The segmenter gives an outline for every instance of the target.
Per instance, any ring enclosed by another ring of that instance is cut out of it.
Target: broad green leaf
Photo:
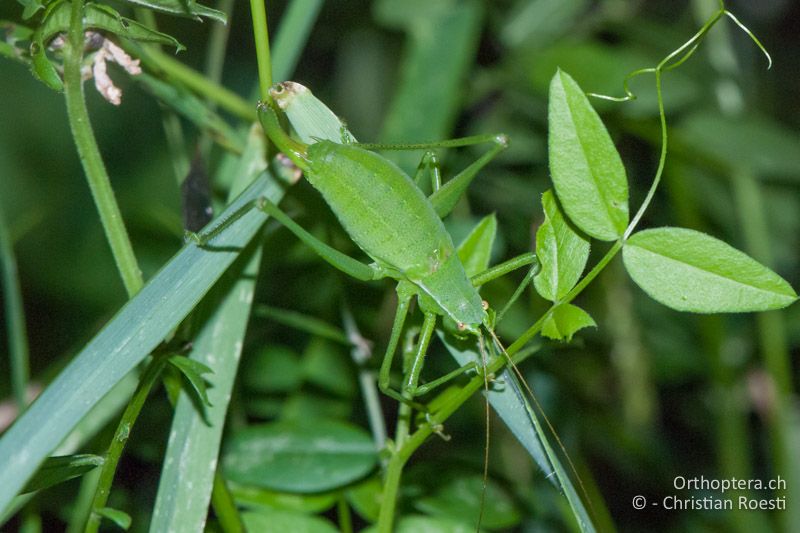
[[[396,533],[475,533],[476,529],[476,521],[471,522],[467,519],[460,520],[441,516],[436,517],[420,515],[409,515],[400,517],[396,524],[394,531]],[[363,533],[378,533],[378,527],[374,525],[361,531]]]
[[[156,43],[174,47],[178,52],[184,48],[179,42],[169,35],[153,30],[131,19],[123,17],[115,10],[109,6],[93,3],[87,3],[84,7],[84,28],[106,31],[116,35],[136,41]],[[65,0],[49,5],[42,24],[36,31],[35,39],[43,45],[47,44],[56,34],[69,31],[71,4]]]
[[[352,413],[352,404],[350,400],[334,397],[324,393],[317,392],[312,388],[295,392],[280,405],[278,413],[280,419],[306,421],[312,420],[347,419]]]
[[[377,452],[369,434],[362,429],[340,421],[320,419],[312,421],[284,421],[249,427],[236,432],[231,437],[223,455],[222,464],[226,477],[238,483],[282,491],[306,493],[328,490],[343,486],[364,476],[373,469],[377,461]]]
[[[339,498],[339,492],[326,492],[314,494],[296,494],[276,492],[258,488],[231,484],[230,491],[235,501],[239,506],[251,509],[280,509],[304,513],[321,513],[333,507]]]
[[[211,406],[207,391],[206,380],[202,374],[213,374],[213,370],[206,365],[200,362],[181,355],[170,356],[168,361],[174,368],[178,369],[188,382],[203,404],[207,406]]]
[[[473,519],[477,524],[478,512],[482,501],[483,483],[483,478],[480,474],[455,477],[439,488],[434,495],[417,500],[414,505],[416,509],[426,514],[447,517],[457,520],[468,520]],[[489,529],[503,529],[512,528],[520,522],[521,516],[520,510],[507,491],[490,478],[487,482],[481,525]]]
[[[703,313],[738,312],[761,311],[786,307],[797,299],[796,293],[788,283],[775,273],[740,251],[723,242],[703,233],[689,229],[666,227],[647,230],[637,233],[628,240],[623,249],[623,258],[626,269],[636,283],[655,300],[676,310]]]
[[[573,334],[586,327],[596,327],[596,324],[590,315],[582,309],[566,302],[555,307],[545,321],[542,328],[542,335],[551,339],[571,341]]]
[[[541,297],[554,302],[564,297],[577,283],[588,259],[590,248],[589,240],[576,230],[562,212],[560,205],[550,189],[541,196],[545,219],[536,234],[536,254],[541,266],[541,270],[534,280],[534,284]]]
[[[550,84],[548,119],[549,123],[549,160],[551,176],[558,197],[564,210],[575,225],[590,236],[606,241],[615,240],[623,234],[628,222],[628,186],[624,167],[620,157],[603,123],[576,82],[564,71],[558,70]]]
[[[224,24],[228,21],[225,13],[199,4],[194,1],[180,0],[122,0],[125,2],[170,14],[191,18],[198,20],[203,17],[215,20]]]
[[[267,217],[255,209],[238,220],[212,241],[211,250],[199,248],[192,244],[183,247],[111,321],[74,358],[12,426],[0,438],[0,509],[4,509],[22,488],[37,468],[93,407],[161,342],[195,306],[239,255],[243,246],[249,242],[262,226]],[[246,203],[265,194],[275,202],[283,196],[284,188],[262,176],[244,192],[220,217],[228,217]]]
[[[460,260],[464,266],[467,276],[472,277],[484,271],[488,268],[491,257],[491,253],[497,230],[497,223],[495,215],[491,214],[483,218],[472,230],[469,234],[458,246],[457,252]]]
[[[74,455],[49,457],[26,486],[23,492],[30,492],[43,489],[82,475],[91,470],[103,464],[105,460],[101,456],[86,454],[78,454]]]
[[[272,509],[264,509],[257,512],[248,512],[242,513],[241,517],[247,531],[256,532],[281,532],[304,533],[338,533],[338,529],[333,526],[330,522],[322,518],[289,511]]]
[[[116,509],[108,507],[105,507],[95,511],[103,517],[111,521],[120,528],[127,531],[130,528],[132,521],[131,517],[126,512]]]

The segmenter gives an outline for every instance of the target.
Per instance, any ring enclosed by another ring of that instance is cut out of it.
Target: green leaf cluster
[[[632,279],[652,298],[676,310],[701,313],[752,312],[786,307],[798,298],[788,283],[768,268],[721,241],[698,231],[679,228],[662,228],[646,230],[627,236],[634,228],[628,226],[628,202],[627,181],[621,159],[606,129],[581,88],[567,73],[559,70],[551,81],[549,107],[549,142],[550,168],[558,203],[578,230],[600,240],[618,240],[623,243],[624,264]],[[589,243],[573,230],[557,209],[554,199],[546,193],[542,198],[546,217],[537,234],[537,252],[542,263],[542,271],[535,280],[536,287],[541,295],[557,304],[545,325],[543,333],[554,338],[570,338],[577,329],[595,324],[588,314],[575,306],[563,307],[561,301],[575,284],[586,263]]]

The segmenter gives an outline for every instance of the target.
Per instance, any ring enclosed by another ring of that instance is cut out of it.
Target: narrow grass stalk
[[[205,69],[206,78],[217,84],[221,83],[222,75],[230,30],[230,24],[215,23],[211,29],[206,54]],[[219,0],[216,7],[218,11],[223,12],[230,19],[234,4],[233,0]]]
[[[381,406],[376,377],[376,372],[368,368],[366,363],[372,358],[372,351],[370,346],[365,340],[358,329],[357,325],[348,307],[344,305],[342,313],[344,326],[349,343],[351,356],[358,370],[358,379],[364,402],[364,406],[376,449],[381,450],[385,447],[387,438],[386,426]]]
[[[68,44],[65,51],[64,74],[64,90],[70,126],[80,159],[85,173],[118,269],[129,297],[135,295],[143,285],[143,278],[137,262],[98,147],[90,123],[84,96],[81,69],[84,41],[82,21],[83,7],[83,0],[74,0],[72,4]]]
[[[339,530],[343,533],[353,533],[352,516],[346,498],[342,494],[337,501],[337,511],[339,526]]]

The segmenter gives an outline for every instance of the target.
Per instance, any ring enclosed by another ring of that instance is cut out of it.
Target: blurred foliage
[[[337,112],[360,140],[413,141],[499,131],[510,134],[512,146],[481,174],[447,223],[458,242],[482,216],[495,212],[499,229],[497,258],[530,250],[542,215],[539,196],[550,186],[546,156],[547,85],[557,65],[570,72],[586,91],[619,95],[627,72],[651,65],[695,32],[710,2],[543,0],[380,0],[325,3],[294,76]],[[574,460],[592,498],[599,525],[609,518],[621,530],[773,531],[789,513],[668,511],[659,506],[635,511],[631,498],[641,493],[653,502],[673,493],[674,477],[793,478],[775,453],[776,434],[800,440],[796,411],[775,422],[775,403],[796,401],[800,306],[772,315],[703,316],[678,314],[648,299],[615,264],[578,299],[599,327],[580,331],[571,343],[548,341],[521,367]],[[797,287],[800,283],[800,139],[798,6],[785,0],[728,4],[772,52],[772,70],[745,36],[724,20],[689,62],[663,79],[672,144],[663,185],[640,226],[680,225],[705,231],[751,253]],[[126,299],[74,151],[61,96],[34,79],[23,65],[0,57],[0,199],[18,257],[35,381],[47,381],[115,312]],[[115,66],[110,73],[125,91],[120,108],[109,105],[87,84],[91,120],[146,279],[181,247],[180,197],[157,100]],[[296,420],[322,414],[366,424],[354,365],[342,348],[259,317],[252,317],[229,425],[239,427],[247,420]],[[270,227],[268,249],[285,251],[264,256],[262,268],[272,282],[258,285],[256,301],[341,324],[342,301],[350,307],[363,334],[381,354],[391,325],[393,298],[389,285],[359,283],[339,275],[283,230]],[[408,473],[404,527],[412,531],[424,512],[454,530],[452,508],[469,509],[459,517],[470,527],[483,457],[482,403],[476,400],[446,423],[450,443],[436,439],[423,448]],[[493,423],[485,528],[561,531],[571,519],[556,493],[505,429]],[[626,165],[633,207],[642,200],[656,167],[659,135],[653,84],[644,76],[631,85],[640,98],[632,104],[596,103]],[[168,425],[166,396],[161,393],[143,413],[112,492],[112,506],[129,510],[136,531],[146,526],[151,486],[156,487]],[[257,80],[248,5],[238,1],[229,19],[231,33],[222,83],[239,94],[250,95]],[[301,183],[285,205],[302,224],[346,251],[356,251],[314,190]],[[188,49],[177,58],[201,70],[211,21],[201,25],[159,16],[159,30],[174,36]],[[48,525],[60,530],[77,485],[71,481],[37,500]],[[531,292],[527,302],[512,309],[500,332],[512,339],[539,317],[547,304]],[[347,491],[359,526],[374,519],[374,482]],[[287,519],[304,510],[277,506],[245,516],[247,523]],[[443,154],[447,176],[469,164],[480,152],[464,149]],[[429,356],[426,376],[438,376],[453,368],[438,344]],[[484,298],[503,302],[513,289],[512,279],[487,285]],[[9,397],[7,342],[0,344],[0,392]],[[0,19],[20,20],[23,6],[12,1],[0,3]],[[191,156],[201,134],[185,123],[186,153]],[[267,2],[271,21],[280,21],[283,2]],[[786,491],[789,506],[798,508],[800,485]],[[206,159],[211,169],[222,159],[222,150],[216,147]],[[784,375],[776,372],[765,353],[783,360]],[[103,450],[106,436],[101,433],[86,452]],[[465,473],[463,478],[444,479],[441,472]],[[395,411],[394,401],[382,401],[388,415]],[[752,235],[753,224],[763,224],[764,233]]]

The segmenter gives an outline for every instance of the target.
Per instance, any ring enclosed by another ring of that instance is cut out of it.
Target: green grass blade
[[[169,443],[159,484],[159,491],[149,531],[201,531],[205,523],[216,469],[209,466],[216,463],[230,397],[237,371],[261,256],[260,247],[251,246],[242,255],[220,286],[216,287],[208,301],[215,310],[195,341],[191,357],[211,367],[215,373],[207,377],[211,384],[208,394],[211,405],[206,407],[204,417],[187,393],[182,393],[176,407]]]
[[[517,379],[510,370],[504,369],[498,379],[504,384],[491,390],[488,395],[489,403],[551,482],[563,492],[582,532],[595,532],[592,521],[570,480],[556,453],[551,448],[538,416],[530,406],[524,392]],[[453,340],[439,332],[439,336],[454,359],[461,365],[481,360],[480,355],[470,348],[465,348],[453,342]]]
[[[242,255],[220,284],[211,292],[199,309],[209,309],[203,325],[194,341],[191,358],[211,368],[214,373],[205,378],[212,384],[208,389],[210,405],[200,412],[190,396],[183,392],[177,403],[154,510],[149,531],[199,531],[203,529],[212,492],[216,468],[208,468],[216,463],[223,430],[251,308],[261,255],[260,247],[250,246]],[[235,182],[232,188],[233,194],[264,168],[264,137],[259,134],[250,136],[248,145],[240,160],[225,170]],[[278,202],[282,192],[277,192],[270,198]]]
[[[110,323],[76,356],[74,360],[48,387],[37,400],[0,440],[0,509],[5,509],[41,463],[105,394],[152,351],[193,308],[239,255],[242,247],[250,241],[265,221],[265,214],[253,210],[230,226],[204,250],[194,245],[185,246],[138,294],[121,309]],[[264,194],[278,201],[281,188],[261,177],[238,198],[222,216],[229,215],[246,203]]]

